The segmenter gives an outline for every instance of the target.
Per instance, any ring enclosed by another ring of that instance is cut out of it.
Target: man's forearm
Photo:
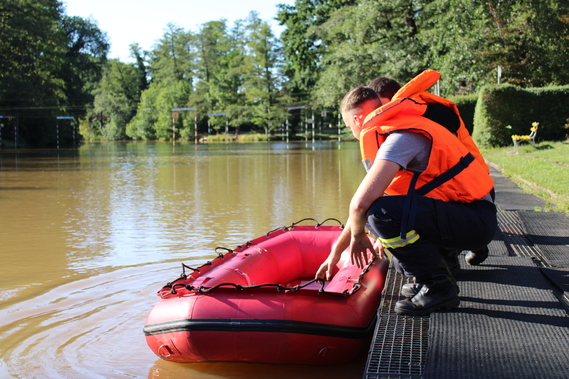
[[[351,220],[352,219],[348,218],[345,227],[340,235],[334,244],[332,248],[332,253],[339,255],[350,245],[351,237]]]
[[[350,228],[350,236],[360,236],[365,234],[366,218],[366,214],[367,210],[353,206],[351,203],[350,209],[350,213],[349,220],[351,221]]]

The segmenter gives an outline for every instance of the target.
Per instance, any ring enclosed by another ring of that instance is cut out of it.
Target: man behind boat
[[[434,70],[425,70],[402,88],[398,82],[388,77],[377,77],[367,85],[378,93],[383,106],[395,99],[409,97],[427,105],[426,110],[423,116],[443,126],[457,137],[478,160],[490,170],[470,135],[455,103],[426,91],[440,79],[440,74]],[[466,252],[465,261],[471,265],[478,265],[486,260],[490,251],[486,245],[483,249]],[[458,258],[460,251],[456,250],[442,252],[452,274],[456,276],[460,271],[460,266]],[[418,289],[417,285],[410,284],[403,287],[402,294],[406,296],[414,295]],[[397,271],[402,272],[396,259],[394,259],[394,265]],[[491,195],[494,196],[494,190]]]
[[[451,309],[459,306],[458,289],[440,251],[457,250],[480,250],[492,240],[497,226],[496,211],[490,195],[493,185],[486,166],[480,162],[458,138],[439,124],[422,116],[427,106],[410,98],[395,98],[383,106],[376,92],[362,85],[349,92],[342,101],[341,112],[346,125],[360,142],[362,156],[368,170],[351,201],[346,227],[332,248],[329,256],[316,273],[316,277],[330,279],[342,252],[349,246],[352,260],[361,267],[368,262],[368,252],[373,253],[373,247],[365,233],[365,224],[381,243],[380,256],[384,257],[383,248],[388,248],[407,275],[415,277],[419,290],[414,296],[397,302],[395,312],[401,315],[424,315],[440,309]]]

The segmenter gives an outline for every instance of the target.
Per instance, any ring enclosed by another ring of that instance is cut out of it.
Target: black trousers
[[[487,200],[478,200],[471,203],[448,202],[419,195],[417,203],[417,211],[414,225],[408,226],[420,236],[412,242],[402,241],[401,246],[389,248],[390,252],[398,259],[405,275],[415,277],[425,277],[430,275],[440,263],[442,257],[441,252],[451,250],[477,250],[486,246],[494,237],[497,227],[496,206]],[[368,228],[376,237],[384,240],[397,241],[400,237],[404,205],[406,196],[385,196],[376,200],[367,211]]]

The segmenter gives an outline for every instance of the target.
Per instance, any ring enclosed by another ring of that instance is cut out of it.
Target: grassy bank
[[[483,150],[482,153],[492,166],[496,168],[520,186],[524,191],[538,196],[545,200],[547,204],[545,211],[553,211],[569,213],[569,141],[562,142],[544,142],[537,144],[537,149],[528,144],[522,144],[519,149],[519,154],[515,154],[512,146],[503,148]]]

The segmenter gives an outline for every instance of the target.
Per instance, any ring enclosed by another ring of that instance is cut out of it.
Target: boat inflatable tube
[[[363,348],[367,348],[374,328],[389,261],[371,257],[369,265],[361,269],[350,262],[349,251],[344,251],[331,281],[314,280],[314,275],[342,231],[342,226],[310,226],[294,225],[273,231],[225,253],[196,269],[183,265],[184,271],[180,278],[164,286],[158,293],[161,298],[148,315],[144,329],[147,344],[157,356],[168,361],[181,362],[225,361],[288,364],[331,365],[343,363],[354,359]]]

